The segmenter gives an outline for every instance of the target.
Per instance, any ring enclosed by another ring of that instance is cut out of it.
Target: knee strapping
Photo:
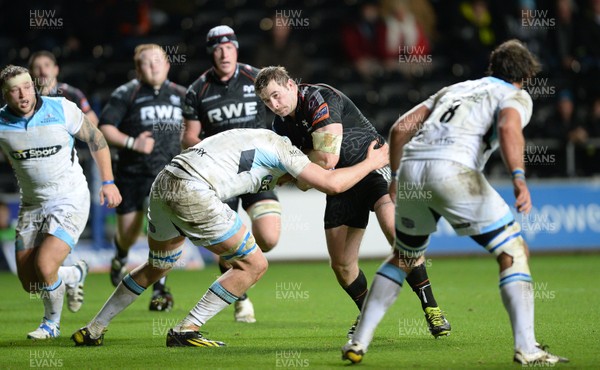
[[[503,253],[512,257],[512,265],[500,273],[500,280],[499,285],[501,286],[514,281],[524,281],[531,282],[532,280],[527,258],[525,242],[520,233],[521,229],[518,223],[515,222],[503,230],[486,246],[487,250],[497,256],[499,256]]]
[[[255,252],[257,247],[254,236],[250,232],[246,232],[245,236],[237,242],[234,247],[220,255],[223,259],[227,261],[238,260],[242,259],[251,254]]]
[[[413,246],[409,245],[404,242],[396,235],[395,242],[395,248],[401,252],[405,256],[412,258],[418,258],[424,255],[429,244],[430,238],[428,236],[421,246]]]
[[[153,268],[164,269],[169,269],[173,268],[180,257],[181,257],[183,249],[183,244],[181,246],[175,249],[168,251],[156,251],[150,250],[149,253],[148,262]]]
[[[280,216],[281,214],[281,206],[279,202],[275,200],[269,200],[265,201],[262,201],[252,207],[248,212],[249,218],[253,221],[265,216],[269,215],[273,215]]]

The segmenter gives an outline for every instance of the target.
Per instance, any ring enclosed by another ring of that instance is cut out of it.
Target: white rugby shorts
[[[222,202],[208,184],[200,180],[190,180],[178,178],[167,170],[163,170],[156,178],[150,190],[148,216],[148,235],[158,241],[165,241],[180,236],[186,236],[197,246],[209,246],[225,241],[237,233],[242,225],[239,215],[226,204]]]
[[[396,201],[396,229],[408,235],[428,235],[436,231],[437,227],[434,212],[445,218],[452,226],[458,235],[477,235],[494,230],[514,220],[514,217],[505,201],[488,182],[482,173],[457,162],[448,160],[407,160],[401,162],[398,175]]]
[[[43,202],[38,205],[21,205],[16,228],[16,251],[34,248],[40,245],[43,240],[45,234],[50,234],[62,240],[73,250],[77,242],[86,225],[89,214],[90,206],[90,194],[85,181],[80,188],[70,189],[69,192],[62,197]]]

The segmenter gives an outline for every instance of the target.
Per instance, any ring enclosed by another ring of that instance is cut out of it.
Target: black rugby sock
[[[356,279],[348,286],[343,288],[346,292],[352,299],[355,303],[360,311],[362,308],[363,304],[368,292],[368,285],[367,280],[362,270],[359,270],[359,273]]]
[[[166,281],[167,277],[165,276],[163,277],[153,285],[153,292],[162,292],[165,288]]]
[[[122,261],[126,259],[128,255],[128,250],[123,250],[122,248],[117,241],[117,239],[115,235],[114,242],[117,252],[117,257]]]
[[[433,294],[430,282],[429,281],[426,269],[425,263],[422,264],[414,268],[413,269],[410,274],[407,275],[406,280],[420,300],[423,310],[427,307],[437,307],[437,303]]]

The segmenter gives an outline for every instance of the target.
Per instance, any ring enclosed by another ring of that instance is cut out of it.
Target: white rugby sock
[[[67,286],[72,287],[78,284],[81,279],[82,273],[78,267],[74,266],[61,266],[58,271],[58,275]]]
[[[140,294],[144,292],[146,288],[140,286],[128,274],[119,284],[110,297],[98,313],[88,325],[92,338],[98,338],[101,334],[103,329],[107,327],[112,319],[126,308],[138,298]]]
[[[44,306],[44,317],[49,320],[50,320],[59,325],[61,317],[61,315],[64,299],[65,289],[65,285],[59,276],[57,281],[53,284],[49,286],[43,287],[41,293]]]
[[[220,283],[215,281],[201,299],[183,320],[175,327],[175,331],[182,331],[190,324],[201,326],[205,324],[206,322],[232,303],[238,300],[239,297],[235,296],[220,285]]]
[[[527,353],[533,353],[539,350],[535,346],[536,342],[534,332],[534,297],[531,283],[524,281],[515,281],[506,284],[500,287],[500,291],[503,303],[509,315],[511,322],[514,340],[515,350],[520,350]]]
[[[389,308],[396,300],[401,290],[401,282],[394,281],[389,277],[387,271],[393,271],[392,275],[401,276],[403,272],[405,278],[406,273],[397,267],[385,263],[380,268],[374,278],[361,312],[361,316],[359,323],[351,341],[354,343],[360,343],[366,350],[371,342],[376,328]]]

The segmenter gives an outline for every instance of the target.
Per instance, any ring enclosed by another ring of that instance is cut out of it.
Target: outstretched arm
[[[107,143],[103,135],[97,127],[93,125],[89,119],[84,115],[83,122],[80,129],[75,135],[75,137],[87,143],[89,147],[91,154],[95,161],[100,173],[101,178],[103,183],[113,181],[114,177],[112,171],[110,153]],[[103,185],[100,192],[100,204],[104,205],[105,198],[110,209],[118,206],[122,200],[119,191],[114,183]]]
[[[378,142],[376,140],[371,143],[366,159],[354,166],[332,170],[326,170],[314,163],[309,163],[298,177],[298,180],[311,186],[322,192],[332,195],[341,193],[349,189],[357,183],[372,171],[383,167],[388,164],[389,153],[387,144],[378,149],[374,149]]]

